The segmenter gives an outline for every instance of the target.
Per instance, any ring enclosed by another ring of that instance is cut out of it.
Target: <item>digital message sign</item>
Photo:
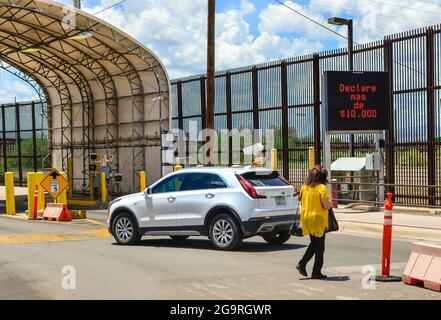
[[[390,108],[390,93],[388,77],[388,73],[384,72],[353,72],[329,71],[324,73],[324,97],[325,125],[326,131],[362,131],[385,130],[389,130]]]

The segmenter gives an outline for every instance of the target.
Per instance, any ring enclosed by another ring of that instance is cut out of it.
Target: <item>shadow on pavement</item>
[[[321,279],[317,281],[319,281],[339,282],[343,282],[351,280],[349,276],[329,276],[325,279]],[[317,279],[307,278],[302,278],[299,280],[315,280]]]
[[[178,241],[170,239],[144,239],[136,246],[141,247],[143,246],[148,247],[161,247],[174,248],[197,249],[215,250],[212,246],[209,240],[197,239],[190,239]],[[266,243],[260,242],[256,242],[246,241],[238,248],[232,252],[269,252],[282,251],[295,250],[300,249],[306,247],[305,245],[297,244],[290,244],[290,243],[279,245],[270,245]],[[118,245],[115,241],[112,245]]]

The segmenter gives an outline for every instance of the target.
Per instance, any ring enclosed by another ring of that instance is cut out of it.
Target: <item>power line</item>
[[[311,3],[307,6],[316,7],[321,7],[330,9],[343,10],[349,12],[355,12],[359,13],[360,12],[354,9],[348,9],[346,8],[329,6],[317,4],[311,4]],[[386,15],[375,12],[373,13],[377,16],[400,20],[403,20],[403,17],[394,16]],[[431,24],[434,22],[433,21],[418,19],[410,18],[406,17],[406,20],[409,20],[422,22]]]
[[[412,7],[407,6],[396,3],[382,1],[374,0],[368,0],[368,1],[376,3],[381,4],[398,7],[399,8],[403,8],[412,10],[419,11],[439,16],[439,14],[432,12],[434,11],[419,9]],[[430,3],[433,5],[436,3]],[[422,0],[421,2],[423,2]]]
[[[187,30],[180,26],[169,24],[146,18],[141,16],[137,16],[139,19],[156,24],[175,29],[179,31],[207,38],[207,35],[205,34],[189,30]],[[218,38],[216,40],[221,42],[239,47],[243,48],[246,47],[251,50],[256,50],[258,51],[270,53],[272,55],[278,56],[280,54],[261,48],[254,47],[250,44],[239,44],[222,39]]]
[[[348,40],[348,38],[333,30],[319,22],[305,15],[282,2],[278,0],[273,0],[276,2],[280,4],[299,15],[310,21],[339,36],[347,40]],[[426,74],[415,69],[405,64],[395,60],[393,60],[394,63],[408,69],[425,76]],[[374,54],[384,58],[384,55],[380,53],[373,51]],[[356,46],[360,46],[362,45],[354,41],[353,42]],[[374,0],[369,0],[372,1]]]
[[[128,0],[122,0],[108,7],[104,8],[103,9],[99,11],[94,13],[94,15],[100,14],[101,13],[107,10],[115,7],[118,6],[123,3],[127,1]]]
[[[297,10],[293,8],[278,0],[273,0],[283,6],[299,15],[313,23],[320,26],[321,27],[347,40],[348,38],[323,24],[309,17]]]

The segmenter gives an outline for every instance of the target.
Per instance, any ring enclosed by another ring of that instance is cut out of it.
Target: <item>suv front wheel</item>
[[[133,245],[137,244],[141,240],[141,236],[138,231],[136,222],[133,216],[128,213],[124,212],[117,215],[114,220],[113,224],[113,228],[112,232],[116,241],[120,244],[127,245]]]
[[[211,222],[209,230],[210,239],[215,249],[220,250],[229,251],[233,250],[238,247],[241,243],[243,239],[241,232],[237,223],[232,217],[227,214],[220,214],[215,217]]]

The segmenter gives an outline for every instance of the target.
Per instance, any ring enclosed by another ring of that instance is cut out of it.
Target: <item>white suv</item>
[[[244,239],[260,234],[269,244],[281,244],[286,242],[290,237],[298,204],[295,188],[277,173],[267,169],[245,168],[190,168],[175,172],[159,180],[144,192],[130,195],[115,199],[109,205],[108,227],[110,232],[119,244],[132,245],[138,243],[142,236],[169,236],[176,240],[183,240],[191,236],[208,236],[215,248],[221,250],[234,250]]]

